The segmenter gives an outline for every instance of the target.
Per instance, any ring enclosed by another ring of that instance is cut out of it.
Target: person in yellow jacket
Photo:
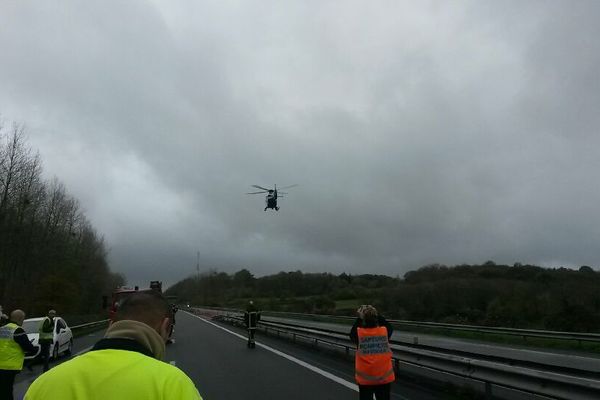
[[[364,305],[357,310],[358,317],[350,331],[350,338],[357,346],[355,357],[355,379],[359,387],[359,400],[372,400],[374,395],[377,400],[390,400],[391,384],[395,379],[392,361],[392,354],[389,344],[389,339],[393,332],[393,327],[386,321],[384,317],[379,315],[374,306]]]
[[[41,322],[39,326],[39,337],[38,342],[40,346],[40,357],[42,361],[43,365],[43,371],[45,372],[49,370],[50,348],[54,341],[54,331],[56,312],[55,310],[49,310],[47,315]]]
[[[96,400],[140,400],[144,399],[179,400],[203,400],[194,384],[187,375],[176,367],[162,361],[165,351],[165,345],[171,325],[171,306],[159,292],[140,292],[130,296],[123,301],[103,339],[96,343],[92,350],[55,367],[37,378],[29,388],[25,395],[25,400],[73,400],[77,399]]]
[[[25,313],[21,310],[14,310],[4,325],[0,326],[0,399],[5,400],[13,400],[13,388],[16,375],[22,370],[24,362],[25,355],[32,355],[38,352],[38,347],[31,344],[25,332],[21,327],[25,317]]]

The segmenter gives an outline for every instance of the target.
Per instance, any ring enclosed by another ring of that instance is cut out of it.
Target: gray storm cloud
[[[530,262],[550,266],[600,265],[597,172],[600,166],[596,151],[599,145],[600,51],[595,38],[600,37],[600,5],[596,2],[383,2],[376,5],[357,2],[187,2],[105,1],[46,3],[21,1],[4,3],[0,15],[0,111],[4,118],[27,122],[30,145],[40,150],[47,175],[60,177],[109,244],[111,266],[137,284],[156,278],[171,283],[194,272],[198,250],[203,269],[216,268],[229,272],[245,267],[258,274],[289,270],[400,274],[428,263],[496,262]],[[281,212],[263,212],[263,197],[245,195],[251,184],[276,185],[300,184],[281,202]]]

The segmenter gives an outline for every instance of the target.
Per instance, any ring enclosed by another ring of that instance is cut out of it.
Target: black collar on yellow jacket
[[[132,351],[140,353],[150,357],[154,358],[154,354],[148,349],[144,346],[138,342],[132,339],[122,338],[104,338],[95,344],[91,351],[111,349],[120,350]]]

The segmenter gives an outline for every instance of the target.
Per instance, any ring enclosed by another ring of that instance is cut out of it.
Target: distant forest
[[[358,304],[374,304],[387,318],[494,326],[590,332],[600,331],[600,273],[587,266],[582,266],[578,270],[563,268],[552,269],[517,263],[512,266],[498,265],[489,261],[481,265],[460,265],[451,267],[435,264],[406,273],[403,278],[369,274],[359,275],[320,273],[284,272],[257,278],[245,268],[233,274],[214,271],[182,280],[168,289],[167,294],[177,296],[180,301],[209,306],[243,307],[249,299],[254,299],[263,310],[346,315],[353,315]]]
[[[68,194],[64,185],[55,179],[49,182],[42,180],[42,164],[39,154],[33,152],[26,144],[24,130],[21,125],[13,124],[10,129],[0,125],[0,303],[6,313],[15,308],[22,308],[29,317],[45,315],[49,308],[55,308],[60,315],[90,314],[102,311],[102,295],[110,295],[112,288],[124,284],[124,278],[118,274],[111,273],[107,264],[105,246],[102,239],[95,231],[81,210],[77,200]]]

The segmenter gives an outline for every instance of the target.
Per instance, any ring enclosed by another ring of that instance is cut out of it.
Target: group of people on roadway
[[[140,292],[125,299],[104,336],[89,352],[69,360],[49,370],[47,366],[47,358],[43,358],[45,372],[32,383],[23,398],[29,400],[54,399],[66,400],[83,399],[89,400],[98,399],[157,399],[172,400],[179,399],[202,400],[195,386],[188,376],[176,367],[162,361],[165,353],[165,344],[171,331],[173,322],[173,308],[159,292]],[[0,399],[13,400],[14,377],[23,368],[25,356],[35,355],[39,349],[30,343],[25,332],[21,327],[26,314],[19,309],[10,313],[10,318],[0,329]],[[50,325],[52,334],[54,324],[52,320],[56,313],[49,313],[40,325],[40,347],[45,348],[44,341],[52,337],[46,334]]]
[[[378,314],[376,308],[371,305],[361,305],[357,311],[357,317],[350,331],[350,339],[357,347],[355,354],[355,379],[359,388],[359,400],[372,400],[374,396],[376,400],[389,400],[391,395],[391,383],[395,381],[395,375],[392,362],[392,354],[389,344],[389,340],[393,332],[393,328],[382,315]],[[254,303],[250,301],[244,314],[244,321],[248,334],[248,347],[254,348],[255,344],[254,339],[256,329],[261,315]]]
[[[26,315],[24,311],[17,309],[11,312],[9,316],[0,312],[0,399],[13,400],[13,388],[16,375],[26,366],[31,370],[31,366],[25,363],[25,357],[30,357],[39,354],[43,364],[43,371],[49,371],[49,366],[50,348],[53,342],[54,320],[56,314],[55,310],[50,310],[47,315],[40,323],[38,331],[39,336],[38,343],[39,346],[34,346],[28,338],[27,334],[22,327]]]
[[[63,400],[86,399],[131,399],[180,399],[203,400],[193,382],[184,372],[172,365],[163,361],[166,342],[173,326],[173,309],[161,293],[155,292],[139,292],[124,300],[104,336],[92,349],[49,370],[47,364],[48,354],[44,358],[44,372],[30,385],[23,400],[59,399]],[[357,347],[355,354],[355,379],[358,384],[360,400],[369,399],[390,400],[391,384],[395,379],[389,341],[394,328],[377,311],[373,306],[365,305],[357,309],[357,318],[350,332],[350,337]],[[0,399],[12,400],[14,379],[17,373],[23,368],[25,356],[35,355],[39,349],[30,343],[22,326],[26,313],[15,309],[0,327]],[[249,348],[254,342],[254,334],[261,314],[251,301],[245,314]],[[55,313],[52,309],[40,325],[40,345],[47,353],[49,348],[44,343],[50,341]]]

